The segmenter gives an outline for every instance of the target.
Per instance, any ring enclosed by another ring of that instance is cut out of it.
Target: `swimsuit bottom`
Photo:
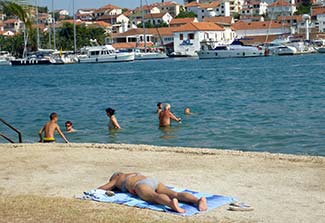
[[[153,191],[156,191],[158,187],[159,182],[157,180],[150,178],[146,178],[144,179],[139,181],[135,183],[134,189],[135,188],[139,185],[143,185],[142,184],[149,186]]]
[[[43,141],[43,143],[54,143],[55,142],[55,138],[44,138]]]

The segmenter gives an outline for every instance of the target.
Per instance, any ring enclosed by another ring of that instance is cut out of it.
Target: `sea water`
[[[71,120],[78,131],[72,134],[67,134],[67,138],[72,142],[79,143],[89,142],[98,143],[123,143],[231,149],[250,151],[263,151],[299,154],[325,155],[325,54],[299,56],[209,60],[187,59],[171,59],[152,61],[138,61],[126,63],[56,65],[44,66],[0,67],[0,118],[4,119],[22,131],[24,142],[37,142],[39,130],[48,119],[51,112],[57,112],[59,116],[59,124],[64,130],[64,121]],[[181,124],[173,123],[171,129],[160,129],[157,114],[155,114],[157,102],[170,103],[172,112],[183,120]],[[122,129],[118,131],[107,131],[108,119],[105,112],[106,107],[114,108]],[[18,138],[0,123],[0,131],[13,138]],[[193,115],[187,116],[183,114],[184,107],[190,107]],[[6,142],[1,138],[0,142]]]

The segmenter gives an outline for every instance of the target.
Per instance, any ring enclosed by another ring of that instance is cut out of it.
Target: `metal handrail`
[[[1,118],[0,117],[0,122],[1,122],[12,130],[16,132],[18,135],[19,144],[20,143],[22,143],[22,134],[19,130],[15,128],[11,125],[5,121]],[[4,138],[10,142],[13,143],[15,142],[6,136],[0,133],[0,136]]]

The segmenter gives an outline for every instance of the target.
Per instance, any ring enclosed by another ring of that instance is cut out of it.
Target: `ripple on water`
[[[23,131],[25,142],[34,142],[38,140],[37,133],[39,129],[48,119],[48,115],[54,110],[60,114],[59,124],[63,127],[65,120],[72,120],[78,132],[67,135],[72,142],[127,143],[218,148],[319,155],[325,155],[325,122],[324,118],[325,108],[325,86],[324,63],[322,55],[304,55],[306,56],[218,60],[180,60],[146,61],[118,64],[80,64],[65,66],[2,67],[0,77],[0,95],[2,99],[0,106],[0,116],[9,121]],[[154,112],[157,101],[170,102],[174,113],[184,119],[182,124],[174,124],[170,130],[164,131],[158,128],[158,119]],[[124,130],[109,133],[107,129],[108,121],[104,111],[108,107],[116,108],[116,115]],[[183,116],[184,107],[189,107],[196,114],[192,116]]]

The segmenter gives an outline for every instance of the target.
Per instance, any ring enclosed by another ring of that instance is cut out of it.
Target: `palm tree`
[[[31,33],[32,27],[32,22],[31,17],[27,10],[26,9],[25,5],[25,1],[21,0],[0,0],[0,8],[4,9],[2,10],[8,12],[9,12],[18,17],[18,19],[24,23],[24,50],[23,57],[25,57],[27,53],[27,49],[26,51],[29,35],[30,31]]]

